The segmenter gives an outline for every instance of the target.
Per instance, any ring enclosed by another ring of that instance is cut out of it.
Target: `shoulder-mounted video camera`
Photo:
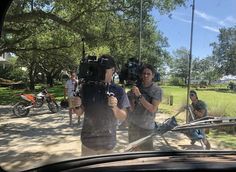
[[[140,78],[140,76],[139,76],[143,66],[144,65],[137,60],[138,59],[133,58],[129,58],[127,62],[123,67],[121,70],[119,77],[121,84],[125,84],[124,83],[125,80],[127,84],[132,84],[136,82],[139,82]],[[156,72],[155,73],[154,81],[160,81],[160,73]]]
[[[131,59],[128,59],[127,63],[122,67],[119,77],[121,83],[123,84],[124,82],[125,81],[129,83],[130,82],[134,82],[138,80],[139,79],[139,75],[140,71],[142,65],[138,62],[138,60],[134,58],[129,58]]]
[[[88,107],[92,105],[101,104],[107,104],[107,97],[113,94],[109,91],[109,84],[104,82],[105,78],[106,70],[116,66],[114,62],[110,56],[103,55],[97,59],[97,57],[95,56],[88,56],[83,58],[80,63],[78,74],[78,79],[80,80],[81,86],[79,93],[80,98],[81,97],[83,104],[84,107]]]
[[[93,82],[100,81],[101,81],[105,79],[105,76],[106,70],[100,62],[99,63],[96,56],[87,56],[82,59],[80,63],[78,75],[78,78],[84,80],[85,82],[90,81],[95,81]]]

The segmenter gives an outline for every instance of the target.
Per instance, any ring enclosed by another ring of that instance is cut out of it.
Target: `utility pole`
[[[189,57],[188,72],[188,80],[187,95],[187,107],[189,104],[189,98],[191,82],[191,71],[192,55],[192,48],[193,36],[193,32],[194,16],[195,4],[195,0],[193,0],[192,9],[192,15],[191,26],[190,41],[190,50]],[[189,113],[187,109],[186,111],[186,121],[188,124],[189,120]]]
[[[143,1],[141,0],[140,1],[140,16],[139,31],[139,63],[141,63],[142,51],[142,5]]]

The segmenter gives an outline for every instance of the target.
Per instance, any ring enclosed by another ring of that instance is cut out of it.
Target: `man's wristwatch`
[[[140,101],[143,96],[141,95],[143,94],[140,95],[136,98]]]

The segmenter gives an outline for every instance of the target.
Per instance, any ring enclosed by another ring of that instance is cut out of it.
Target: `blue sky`
[[[212,47],[209,46],[209,44],[218,40],[217,36],[219,33],[219,28],[236,26],[236,0],[195,0],[194,26],[193,35],[193,44],[192,51],[193,57],[198,57],[203,58],[212,53]],[[151,13],[153,14],[158,27],[168,39],[170,46],[167,50],[171,53],[175,50],[181,47],[186,47],[189,51],[190,45],[190,39],[191,23],[192,9],[191,5],[193,0],[189,0],[186,7],[178,7],[174,12],[173,10],[171,19],[166,15],[160,15],[156,9]]]

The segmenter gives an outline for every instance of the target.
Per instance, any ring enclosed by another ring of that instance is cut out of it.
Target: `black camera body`
[[[105,78],[106,70],[105,65],[98,61],[96,56],[88,56],[86,57],[85,57],[81,60],[78,72],[78,78],[80,81],[80,87],[79,92],[76,94],[81,97],[83,106],[86,107],[90,107],[91,105],[102,104],[107,104],[108,88],[107,84],[104,82]]]
[[[126,82],[126,84],[129,85],[134,85],[132,84],[140,82],[140,73],[143,66],[144,65],[137,60],[138,59],[133,58],[129,58],[127,62],[121,70],[119,77],[121,85],[122,83],[123,85],[125,80]],[[155,72],[154,82],[160,81],[160,74],[159,72]]]
[[[78,78],[84,80],[86,82],[90,81],[92,82],[96,82],[103,81],[105,78],[106,69],[99,63],[98,64],[97,57],[95,56],[87,56],[82,59],[80,63],[78,75]]]
[[[119,77],[121,85],[122,83],[123,85],[125,80],[127,84],[135,82],[139,79],[139,75],[140,71],[142,65],[138,62],[138,60],[134,58],[130,58],[121,70]]]

